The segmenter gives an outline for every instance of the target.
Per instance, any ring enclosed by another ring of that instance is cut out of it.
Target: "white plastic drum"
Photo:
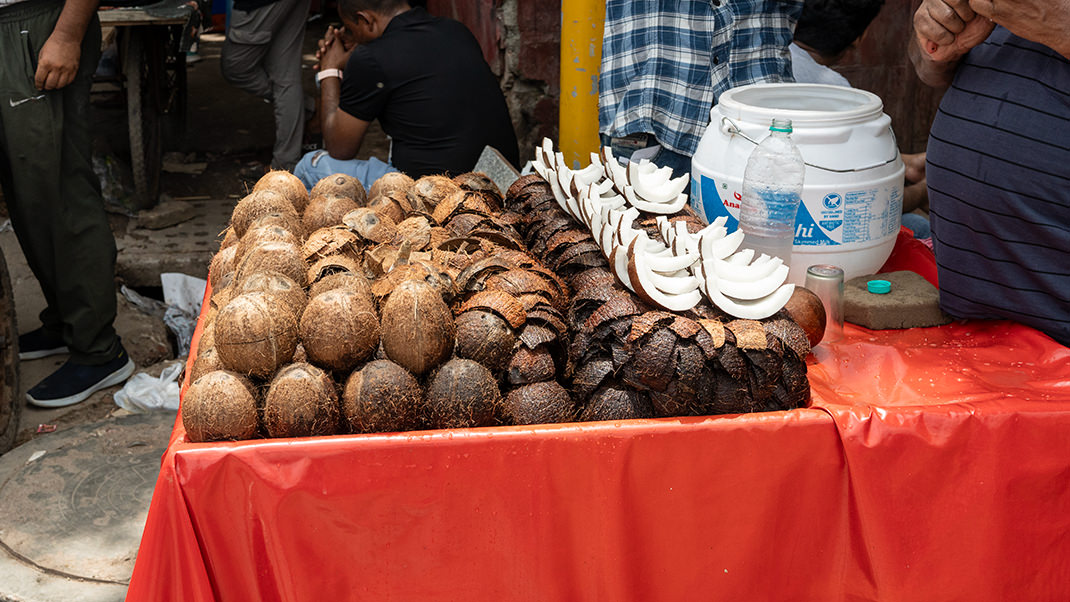
[[[707,222],[726,215],[729,232],[737,228],[744,169],[750,153],[767,134],[773,117],[791,119],[793,127],[792,136],[806,163],[802,203],[797,214],[790,280],[801,285],[808,265],[830,264],[842,267],[847,279],[876,272],[889,257],[900,229],[904,170],[892,129],[879,97],[863,90],[816,84],[757,84],[732,89],[723,93],[711,112],[711,123],[701,140],[692,163],[691,205]]]

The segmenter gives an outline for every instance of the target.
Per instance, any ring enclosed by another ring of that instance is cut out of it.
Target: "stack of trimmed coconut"
[[[366,192],[357,179],[339,173],[324,179],[309,193],[292,174],[278,171],[269,173],[237,205],[221,246],[210,267],[211,298],[181,415],[189,441],[205,441],[359,433],[761,411],[799,407],[810,398],[804,359],[810,349],[807,333],[785,310],[763,320],[737,319],[704,302],[685,312],[667,311],[623,286],[587,227],[562,210],[549,184],[537,175],[519,179],[506,197],[482,174],[425,177],[415,181],[399,172],[382,177]],[[661,228],[652,216],[638,215],[632,223],[653,240],[661,240]],[[696,232],[705,226],[685,209],[670,220]]]

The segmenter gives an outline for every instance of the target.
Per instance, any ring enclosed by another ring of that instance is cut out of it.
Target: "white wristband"
[[[342,80],[342,71],[338,69],[326,69],[317,73],[315,78],[317,83],[320,83],[323,79],[331,77],[336,77]]]

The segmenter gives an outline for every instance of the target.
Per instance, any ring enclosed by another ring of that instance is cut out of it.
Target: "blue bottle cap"
[[[890,292],[891,288],[891,283],[886,280],[872,280],[867,282],[867,289],[870,293],[877,294],[886,294]]]

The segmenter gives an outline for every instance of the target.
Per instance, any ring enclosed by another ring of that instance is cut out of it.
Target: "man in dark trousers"
[[[91,79],[100,55],[101,33],[96,14],[97,0],[0,0],[0,139],[0,183],[15,232],[29,265],[41,285],[47,305],[40,315],[42,326],[19,337],[20,359],[31,359],[69,352],[70,360],[26,393],[29,402],[42,407],[61,407],[81,402],[100,389],[124,382],[135,369],[112,325],[116,314],[115,271],[116,249],[92,166],[89,97]]]
[[[503,94],[473,35],[460,22],[431,16],[422,7],[413,7],[405,0],[340,0],[338,10],[353,46],[348,49],[341,33],[331,29],[321,44],[318,78],[320,89],[320,110],[325,151],[308,153],[294,171],[310,187],[325,176],[342,171],[359,178],[367,187],[381,174],[398,169],[415,178],[431,174],[457,174],[472,170],[485,145],[496,149],[515,166],[519,161],[517,142]],[[369,124],[377,118],[392,142],[390,162],[354,160]]]

